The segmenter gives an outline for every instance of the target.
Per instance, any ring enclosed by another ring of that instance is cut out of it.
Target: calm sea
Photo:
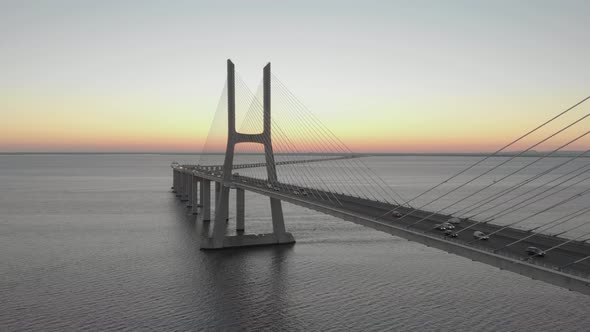
[[[0,155],[0,331],[7,331],[143,331],[235,330],[318,331],[586,331],[590,330],[590,297],[550,285],[288,204],[284,205],[286,225],[298,241],[294,246],[213,252],[200,252],[197,241],[202,225],[171,193],[171,160],[198,162],[196,156],[148,155]],[[406,198],[411,197],[476,160],[464,157],[374,157],[363,160],[392,188]],[[270,229],[269,199],[246,193],[246,231],[263,232]],[[506,171],[489,175],[476,185],[499,180]],[[587,199],[562,207],[569,209],[587,205]],[[316,171],[334,174],[340,170],[318,166]],[[442,200],[436,206],[443,207],[446,201]]]

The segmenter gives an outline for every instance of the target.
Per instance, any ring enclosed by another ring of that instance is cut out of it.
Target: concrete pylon
[[[271,123],[271,66],[269,62],[264,68],[263,75],[263,89],[264,96],[263,103],[264,117],[263,132],[258,134],[246,134],[237,132],[235,126],[235,72],[234,65],[228,58],[227,62],[228,128],[228,137],[222,176],[222,185],[216,205],[215,220],[211,236],[201,241],[201,249],[219,249],[223,248],[256,245],[287,244],[295,242],[293,236],[285,231],[284,221],[281,200],[274,198],[270,198],[273,232],[269,234],[257,235],[248,235],[226,236],[227,225],[226,221],[228,217],[230,187],[232,180],[232,173],[235,145],[239,143],[256,143],[264,145],[268,182],[273,183],[277,182],[276,168],[272,146]],[[237,227],[244,229],[243,225]]]
[[[210,199],[211,191],[211,181],[207,179],[203,178],[202,181],[201,199],[202,203],[202,219],[205,223],[206,222],[210,221],[211,209],[211,197]]]
[[[245,190],[237,187],[236,192],[236,231],[240,232],[244,232],[245,230]]]
[[[199,178],[197,178],[193,173],[191,176],[192,181],[191,190],[191,198],[190,202],[192,207],[191,212],[194,215],[198,214],[198,199],[199,195],[198,191],[199,187]]]
[[[187,200],[188,202],[186,206],[188,207],[186,208],[192,208],[193,204],[193,183],[195,179],[192,173],[193,172],[186,174],[187,180]]]
[[[181,202],[185,202],[189,200],[188,196],[189,194],[189,187],[190,189],[189,183],[189,179],[186,173],[186,170],[182,170],[184,171],[181,174],[181,186],[182,190],[181,193],[181,199],[180,197]]]

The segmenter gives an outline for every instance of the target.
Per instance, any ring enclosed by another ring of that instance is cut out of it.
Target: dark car
[[[480,231],[475,231],[473,234],[474,238],[480,240],[489,240],[490,237],[484,233]]]
[[[545,251],[544,251],[539,248],[531,246],[532,247],[528,247],[524,250],[529,254],[527,255],[543,257],[546,254]]]
[[[458,237],[458,234],[454,232],[451,230],[445,230],[444,233],[445,236],[454,237],[452,238]]]
[[[445,228],[451,230],[451,229],[455,229],[455,226],[452,224],[448,222],[446,222],[442,224]]]

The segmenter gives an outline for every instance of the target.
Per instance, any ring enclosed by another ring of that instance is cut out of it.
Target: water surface
[[[286,226],[298,241],[294,246],[206,252],[199,251],[198,238],[203,224],[170,193],[172,160],[193,161],[199,157],[160,155],[0,155],[0,307],[0,331],[157,330],[352,330],[375,331],[391,330],[516,331],[581,331],[590,329],[590,297],[563,289],[295,206],[284,204]],[[364,161],[406,198],[437,182],[471,161],[467,158],[435,157],[373,157]],[[263,232],[270,230],[268,198],[246,193],[246,231]]]

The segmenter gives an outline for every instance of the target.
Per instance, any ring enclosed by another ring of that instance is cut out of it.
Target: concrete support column
[[[203,179],[202,183],[202,187],[203,189],[201,193],[202,205],[202,217],[203,221],[210,221],[211,219],[211,196],[210,198],[211,190],[211,181],[206,179]]]
[[[227,196],[226,204],[222,204],[222,209],[223,207],[222,213],[227,223],[228,220],[229,222],[229,202],[230,188],[227,188]]]
[[[178,175],[179,179],[179,190],[178,192],[180,200],[182,200],[183,195],[184,187],[183,173],[179,171]]]
[[[215,198],[214,202],[216,219],[218,214],[221,218],[228,222],[229,218],[229,188],[223,186],[221,182],[215,182]],[[227,196],[224,202],[221,201],[223,196],[223,191],[227,189]]]
[[[188,200],[187,204],[187,208],[191,208],[193,205],[193,186],[194,176],[192,173],[188,173],[186,174],[187,178],[187,200]]]
[[[185,180],[184,201],[189,201],[189,195],[191,187],[190,179],[190,175],[187,173],[185,173],[184,176]]]
[[[217,208],[220,197],[221,187],[221,183],[219,182],[215,182],[215,191],[214,202],[214,206]],[[217,210],[216,213],[218,213]]]
[[[181,195],[182,193],[181,200],[183,202],[188,200],[188,189],[189,187],[188,182],[188,178],[187,174],[183,171],[182,176],[182,183],[181,188],[182,186],[182,190]]]
[[[192,184],[191,197],[192,213],[193,215],[198,214],[198,196],[199,180],[196,176],[192,175]]]
[[[182,199],[183,189],[183,176],[182,172],[178,171],[177,178],[178,176],[178,185],[177,196],[181,199]]]
[[[205,180],[206,179],[202,178],[200,180],[200,193],[201,193],[199,197],[199,204],[197,204],[201,207],[203,206],[203,202],[204,184]]]
[[[271,211],[273,228],[273,233],[279,238],[283,236],[286,232],[283,216],[282,205],[280,200],[275,198],[270,198]]]
[[[181,192],[180,183],[180,175],[178,170],[175,170],[174,173],[175,180],[174,178],[175,184],[175,191],[176,197],[179,197]]]
[[[237,188],[236,191],[236,231],[241,232],[245,231],[245,192],[243,189]]]

